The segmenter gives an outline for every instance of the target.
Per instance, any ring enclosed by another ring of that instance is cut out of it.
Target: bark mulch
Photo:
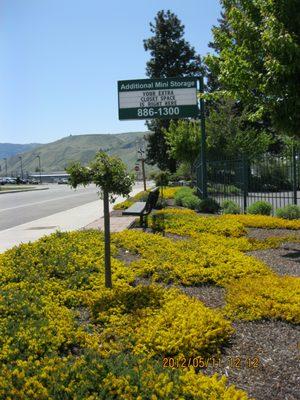
[[[247,236],[251,238],[254,238],[259,240],[263,240],[272,237],[296,237],[300,239],[300,230],[280,229],[274,229],[254,228],[248,228],[247,231],[248,232]]]
[[[169,284],[165,284],[158,282],[154,283],[167,288],[175,288],[179,289],[188,296],[196,298],[204,303],[208,307],[215,308],[219,308],[225,306],[225,296],[226,292],[225,289],[217,286],[206,284],[207,285],[196,286],[186,287],[188,286]],[[138,285],[143,285],[147,286],[152,283],[151,279],[138,277],[132,284],[134,287]]]
[[[261,229],[256,228],[248,230],[248,237],[254,238],[259,240],[263,240],[272,237],[278,237],[287,238],[287,242],[283,243],[279,248],[275,249],[258,250],[249,252],[246,253],[255,257],[266,263],[270,268],[280,275],[287,276],[300,276],[300,243],[296,243],[290,242],[291,237],[300,238],[300,230],[296,231],[287,229]]]
[[[249,397],[253,397],[257,400],[299,400],[300,379],[299,370],[299,356],[300,328],[284,322],[276,321],[260,320],[262,321],[235,322],[233,325],[237,332],[232,336],[228,346],[223,349],[223,353],[219,367],[217,362],[214,367],[211,362],[208,368],[202,371],[210,375],[216,372],[227,376],[228,383],[233,384],[237,387],[244,390],[248,393]],[[251,359],[250,367],[246,360]]]
[[[300,344],[300,327],[283,321],[273,320],[261,320],[257,321],[239,321],[233,322],[235,333],[223,349],[219,363],[217,358],[214,363],[210,360],[205,368],[200,370],[204,373],[210,375],[216,373],[226,376],[229,384],[233,384],[238,388],[245,390],[249,397],[259,400],[300,400],[300,381],[299,366]],[[262,260],[280,275],[300,276],[300,243],[293,243],[287,242],[282,244],[281,248],[249,252],[247,253]],[[186,287],[179,285],[178,288],[188,295],[196,298],[203,302],[207,307],[220,308],[225,305],[225,289],[212,285],[203,285],[196,287]],[[282,229],[249,229],[248,236],[261,240],[277,236],[283,237],[300,236],[300,231],[294,231]],[[151,279],[138,278],[134,281],[133,286],[140,285],[150,285]],[[126,262],[131,261],[121,254],[121,258]],[[163,285],[167,288],[175,285]],[[175,240],[181,239],[175,236]]]
[[[219,308],[225,306],[225,297],[226,291],[224,288],[213,285],[206,284],[206,285],[188,287],[182,286],[177,286],[180,290],[189,296],[194,297],[201,301],[208,307],[215,308]]]
[[[140,257],[140,255],[129,252],[129,251],[119,247],[118,252],[116,255],[114,255],[115,258],[120,260],[125,263],[124,264],[128,266],[131,262],[138,260]]]
[[[257,258],[264,262],[273,270],[278,274],[284,276],[300,276],[300,243],[292,243],[288,242],[283,244],[282,244],[280,248],[275,249],[259,250],[248,252],[248,254]]]

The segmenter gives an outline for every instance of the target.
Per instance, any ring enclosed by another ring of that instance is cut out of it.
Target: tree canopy
[[[111,157],[103,151],[99,151],[88,166],[84,166],[80,163],[77,162],[70,165],[67,169],[67,171],[70,175],[70,185],[74,188],[81,184],[86,185],[93,183],[102,190],[98,193],[102,199],[104,191],[109,192],[111,201],[115,200],[115,196],[121,195],[125,196],[129,194],[132,188],[132,185],[134,181],[134,177],[128,174],[126,166],[122,161],[122,160],[116,157]]]
[[[193,165],[200,151],[201,134],[200,133],[199,121],[191,120],[181,120],[176,123],[172,120],[169,127],[164,133],[166,137],[167,142],[170,147],[170,154],[179,161],[188,163],[190,166],[190,170],[192,170]]]
[[[100,189],[99,196],[103,199],[104,211],[104,231],[105,253],[105,284],[107,288],[112,288],[111,260],[110,259],[110,229],[109,206],[109,200],[114,201],[116,195],[121,195],[125,196],[129,194],[132,189],[132,185],[134,181],[134,177],[128,174],[126,166],[121,159],[115,157],[111,157],[103,151],[99,151],[88,166],[84,166],[80,163],[76,162],[70,165],[66,169],[70,176],[70,184],[74,189],[79,185],[86,185],[93,183]]]
[[[146,73],[149,78],[159,78],[174,77],[193,76],[200,75],[201,71],[201,63],[200,56],[196,54],[195,50],[184,38],[184,26],[176,15],[169,10],[168,11],[160,10],[155,17],[154,23],[150,22],[150,30],[153,35],[149,38],[144,40],[144,49],[150,52],[151,57],[146,66]],[[169,154],[169,147],[165,139],[163,131],[169,127],[169,120],[155,119],[147,122],[148,129],[153,132],[148,138],[147,157],[147,161],[151,164],[157,164],[161,170],[167,168],[174,173],[176,167],[176,162]]]
[[[223,7],[223,18],[226,18],[226,25],[213,27],[214,45],[217,50],[217,54],[212,54],[206,57],[206,63],[214,75],[218,77],[220,87],[216,94],[219,98],[226,96],[244,104],[247,108],[250,120],[254,121],[263,119],[266,115],[270,116],[273,126],[282,133],[300,136],[300,4],[299,0],[221,0]]]

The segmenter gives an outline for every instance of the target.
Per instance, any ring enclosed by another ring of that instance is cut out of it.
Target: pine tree
[[[185,76],[200,76],[202,69],[200,56],[196,54],[195,50],[184,38],[184,26],[175,14],[170,11],[161,10],[157,13],[154,23],[150,23],[150,30],[153,36],[143,41],[145,50],[150,52],[151,57],[146,66],[146,73],[149,78],[184,77]],[[170,121],[167,120],[154,119],[146,122],[148,129],[153,133],[148,136],[147,157],[147,162],[152,165],[157,164],[160,169],[168,169],[173,173],[176,169],[176,161],[169,156],[169,147],[165,139],[163,131],[169,127]]]

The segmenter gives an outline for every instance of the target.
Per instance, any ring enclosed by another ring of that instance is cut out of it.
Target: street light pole
[[[23,169],[22,156],[19,156],[20,161],[21,173],[21,178],[23,181]]]
[[[39,170],[40,180],[40,184],[42,184],[41,168],[41,162],[40,155],[37,155],[37,157],[39,161]]]
[[[7,164],[7,158],[4,158],[5,164],[5,175],[7,178],[7,169],[8,171]]]
[[[39,154],[34,154],[36,153],[32,154],[35,155],[38,159],[39,167],[38,165],[39,174],[40,184],[42,184],[41,168],[41,159]]]

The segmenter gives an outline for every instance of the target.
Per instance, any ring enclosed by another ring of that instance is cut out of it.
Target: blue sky
[[[185,37],[202,56],[209,51],[207,45],[211,37],[211,26],[216,23],[220,13],[219,0],[112,0],[108,1],[92,0],[1,0],[0,16],[0,142],[23,143],[37,142],[46,143],[71,134],[104,133],[116,133],[142,130],[146,129],[143,121],[119,121],[117,106],[117,80],[145,78],[145,65],[150,56],[143,49],[143,39],[150,36],[149,23],[160,9],[170,9],[179,17],[185,26]]]

